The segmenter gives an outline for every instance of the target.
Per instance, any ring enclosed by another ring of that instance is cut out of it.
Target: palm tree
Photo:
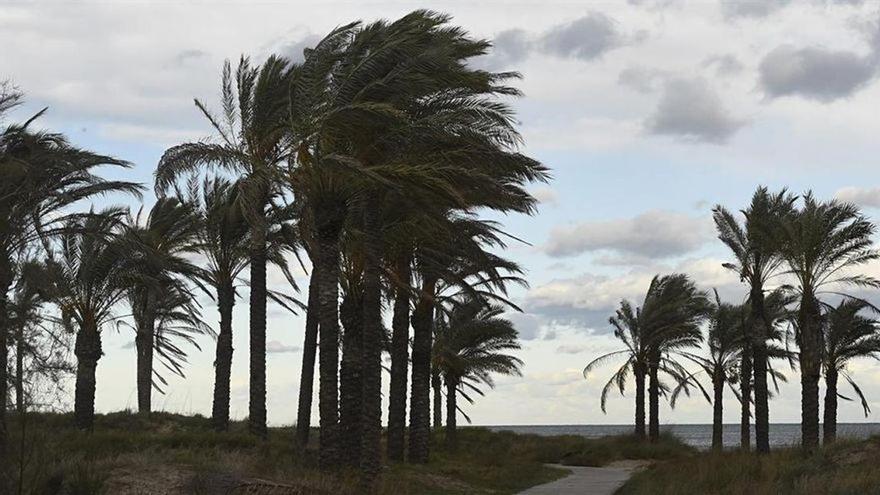
[[[207,260],[207,266],[201,273],[203,280],[213,291],[219,314],[219,328],[215,358],[215,376],[212,407],[212,422],[215,430],[224,431],[229,428],[230,384],[233,353],[232,340],[232,314],[236,298],[236,280],[247,266],[250,242],[248,236],[249,229],[238,205],[238,190],[231,181],[219,177],[211,179],[206,177],[200,183],[194,180],[190,181],[186,194],[186,201],[195,206],[199,217],[196,248]]]
[[[661,390],[666,393],[666,387],[660,383],[658,372],[662,371],[681,382],[687,374],[674,358],[674,355],[692,347],[698,346],[702,340],[700,325],[705,318],[711,305],[705,293],[697,289],[693,281],[683,274],[674,274],[661,277],[655,277],[651,282],[640,313],[640,328],[646,343],[648,358],[649,441],[656,442],[659,438],[659,401]]]
[[[154,350],[159,350],[157,337],[163,330],[157,326],[161,310],[176,312],[191,312],[185,319],[196,322],[198,313],[193,297],[180,277],[196,280],[201,271],[184,256],[195,251],[195,244],[200,225],[198,216],[193,206],[174,197],[163,197],[158,199],[144,219],[142,209],[134,216],[129,217],[123,238],[128,242],[131,271],[138,271],[145,283],[131,288],[128,294],[136,332],[138,410],[140,414],[150,415],[152,390],[155,385],[153,360]],[[190,329],[198,331],[198,325]]]
[[[804,195],[802,207],[794,214],[780,223],[778,230],[780,252],[787,269],[785,273],[793,279],[793,289],[800,299],[796,322],[802,389],[802,447],[811,452],[819,445],[819,408],[818,389],[822,360],[822,317],[819,296],[826,291],[840,293],[840,288],[848,286],[865,287],[880,287],[880,281],[865,275],[851,273],[852,269],[877,259],[880,255],[872,248],[875,226],[861,214],[855,205],[834,200],[818,202],[810,191]]]
[[[435,339],[432,356],[433,364],[442,376],[446,387],[447,410],[446,439],[449,446],[454,449],[457,445],[456,431],[457,397],[463,387],[481,383],[494,388],[493,374],[521,376],[522,361],[506,352],[520,349],[518,333],[509,320],[502,317],[504,310],[501,306],[488,304],[478,298],[454,304],[448,315],[438,318],[435,327]],[[466,378],[472,383],[467,385]]]
[[[772,326],[765,309],[765,286],[769,279],[778,274],[783,261],[776,246],[775,227],[781,218],[791,214],[796,198],[785,190],[772,194],[764,187],[759,187],[753,195],[750,206],[742,212],[746,220],[742,225],[733,214],[718,204],[713,210],[713,216],[720,240],[734,253],[735,262],[724,264],[725,268],[735,271],[749,288],[748,305],[751,311],[743,328],[746,335],[742,357],[742,399],[741,446],[747,450],[750,441],[749,414],[751,372],[754,371],[754,382],[756,449],[758,453],[769,453],[769,412],[767,378],[767,342],[772,332]]]
[[[616,311],[616,315],[609,318],[609,322],[614,328],[614,336],[623,342],[625,348],[599,356],[585,366],[583,373],[585,379],[596,369],[614,358],[625,357],[626,361],[617,370],[603,387],[600,397],[600,409],[606,414],[607,395],[615,385],[623,396],[625,390],[627,378],[631,373],[635,380],[635,429],[634,433],[637,438],[642,439],[646,438],[645,407],[645,386],[648,369],[649,350],[641,324],[641,308],[633,308],[629,301],[623,300]]]
[[[239,185],[242,211],[249,226],[250,306],[250,380],[249,429],[255,435],[266,438],[266,307],[268,295],[266,283],[267,245],[271,225],[268,218],[272,203],[281,193],[277,177],[279,168],[288,157],[290,150],[287,129],[290,79],[288,61],[272,55],[261,66],[252,67],[248,58],[242,57],[233,76],[230,62],[226,62],[223,69],[221,98],[223,107],[222,120],[214,116],[201,101],[195,100],[196,105],[210,123],[219,138],[217,142],[190,142],[170,148],[163,154],[156,171],[156,191],[160,196],[181,176],[204,167],[214,167],[241,175]]]
[[[7,396],[7,339],[9,332],[7,317],[8,292],[14,277],[13,262],[31,243],[53,236],[62,230],[71,214],[66,208],[80,200],[111,192],[139,193],[139,185],[122,181],[105,181],[91,172],[102,165],[129,167],[128,163],[111,157],[93,153],[74,147],[61,134],[32,130],[34,122],[43,114],[45,109],[21,125],[13,124],[0,131],[0,224],[0,398],[5,401]],[[4,463],[6,448],[6,429],[5,408],[0,408],[0,463]],[[2,98],[0,106],[5,111],[20,100],[18,93],[10,93]]]
[[[880,356],[880,334],[878,334],[878,320],[859,313],[876,309],[864,301],[855,299],[845,299],[834,308],[829,308],[826,312],[824,335],[823,369],[825,374],[826,390],[824,401],[823,439],[826,444],[833,443],[836,439],[838,388],[838,379],[840,375],[848,382],[859,399],[867,418],[870,409],[861,389],[846,370],[846,363],[854,358]]]
[[[145,282],[138,273],[130,271],[125,244],[118,239],[123,210],[108,209],[79,219],[70,219],[60,238],[60,245],[57,253],[50,252],[49,266],[53,273],[52,279],[55,286],[55,302],[59,306],[63,323],[68,330],[76,335],[74,354],[77,359],[74,417],[77,428],[90,431],[93,425],[95,392],[96,387],[95,374],[98,362],[103,354],[101,343],[101,331],[118,318],[114,313],[114,308],[126,295],[129,287]]]
[[[680,355],[696,364],[699,369],[698,373],[704,373],[712,380],[712,399],[699,382],[695,378],[697,373],[690,374],[687,379],[677,386],[670,397],[673,408],[679,393],[689,383],[695,383],[703,392],[707,400],[713,404],[712,448],[720,451],[723,447],[723,396],[725,384],[737,383],[737,374],[744,345],[745,337],[742,326],[744,308],[722,302],[715,290],[715,303],[711,312],[706,339],[708,350],[708,358],[683,350]]]

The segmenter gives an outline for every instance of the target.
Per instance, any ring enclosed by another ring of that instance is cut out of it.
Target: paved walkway
[[[626,482],[634,471],[644,466],[644,463],[633,461],[623,461],[604,467],[587,467],[551,465],[563,469],[570,470],[571,474],[559,480],[531,488],[521,493],[521,495],[611,495]]]

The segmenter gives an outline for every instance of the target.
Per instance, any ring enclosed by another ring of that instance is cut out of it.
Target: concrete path
[[[622,461],[603,467],[588,467],[553,465],[552,466],[571,471],[571,474],[557,481],[534,487],[522,492],[521,495],[611,495],[628,480],[633,472],[643,467],[645,463],[634,461]]]

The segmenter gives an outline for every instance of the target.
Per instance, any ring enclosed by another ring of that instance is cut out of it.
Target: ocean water
[[[632,433],[634,425],[530,425],[526,426],[488,426],[492,431],[510,431],[523,434],[533,434],[545,436],[566,435],[578,435],[590,438]],[[711,424],[684,424],[680,425],[660,425],[661,432],[670,432],[686,443],[700,449],[707,449],[711,446],[712,428]],[[776,447],[797,445],[800,441],[800,424],[770,424],[770,444]],[[838,438],[864,439],[874,435],[880,435],[880,423],[841,423],[837,425]],[[723,429],[723,442],[725,447],[738,447],[740,443],[740,424],[724,424]],[[754,430],[752,430],[752,444],[754,447]]]

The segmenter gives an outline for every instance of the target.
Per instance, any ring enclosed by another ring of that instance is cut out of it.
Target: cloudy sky
[[[598,393],[610,368],[584,380],[580,369],[599,353],[617,349],[606,320],[621,298],[637,299],[655,272],[683,271],[735,302],[743,297],[737,279],[721,269],[727,255],[714,236],[709,209],[718,202],[734,209],[743,207],[758,184],[856,201],[873,217],[880,206],[880,175],[877,171],[880,95],[880,3],[855,0],[653,0],[545,2],[452,2],[423,5],[447,13],[475,35],[495,40],[494,52],[475,63],[494,70],[519,70],[524,97],[516,102],[528,152],[553,168],[554,182],[533,188],[542,205],[537,217],[503,217],[506,229],[531,243],[512,247],[507,254],[527,267],[531,288],[514,294],[527,313],[514,316],[524,340],[524,377],[506,379],[469,411],[477,424],[561,424],[624,423],[632,420],[632,396],[611,398],[607,416],[598,411]],[[274,52],[301,58],[302,49],[335,26],[357,19],[395,18],[418,6],[414,3],[354,2],[102,2],[6,2],[0,5],[0,79],[10,79],[27,94],[28,104],[17,112],[20,118],[48,105],[43,125],[66,132],[76,143],[133,161],[135,179],[147,183],[163,149],[182,141],[206,136],[208,129],[191,102],[194,96],[216,103],[222,60],[248,54],[259,60]],[[274,424],[292,423],[295,415],[304,321],[270,308],[269,418]],[[98,375],[98,408],[104,411],[136,406],[133,334],[108,329]],[[172,378],[167,395],[154,398],[158,409],[210,414],[213,343],[206,339],[201,353],[194,351],[186,379]],[[236,308],[232,414],[241,418],[247,412],[247,309],[244,301]],[[710,408],[693,398],[662,412],[662,422],[710,422]],[[771,404],[772,422],[799,421],[799,389],[789,384]],[[850,369],[880,412],[880,364],[857,362]],[[857,405],[842,403],[840,421],[865,421]],[[726,401],[728,423],[737,421],[735,398]],[[207,303],[206,320],[215,321],[214,307]],[[280,287],[284,279],[275,273],[270,280]]]

